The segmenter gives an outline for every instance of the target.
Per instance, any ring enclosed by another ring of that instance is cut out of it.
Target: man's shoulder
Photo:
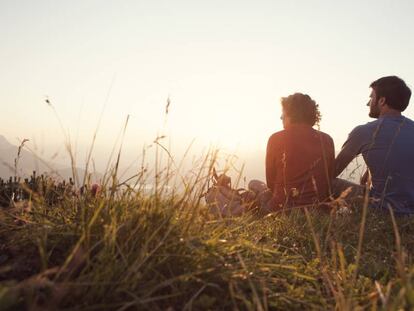
[[[407,117],[404,117],[404,122],[408,125],[409,125],[410,128],[414,128],[414,121],[411,119]]]
[[[352,137],[357,136],[357,137],[361,136],[370,135],[374,129],[378,128],[378,127],[381,121],[377,119],[378,120],[371,121],[364,124],[359,125],[353,128],[349,135]]]

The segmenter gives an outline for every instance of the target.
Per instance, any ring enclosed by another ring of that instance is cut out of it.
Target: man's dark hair
[[[371,83],[370,87],[374,90],[376,94],[377,100],[382,97],[385,97],[385,102],[388,106],[392,108],[400,111],[404,111],[408,106],[411,95],[411,90],[402,79],[396,76],[387,76],[379,79]]]
[[[316,103],[309,95],[300,93],[296,93],[286,97],[281,97],[281,103],[283,110],[291,120],[292,123],[298,123],[307,124],[311,126],[318,125],[321,118],[318,105]]]

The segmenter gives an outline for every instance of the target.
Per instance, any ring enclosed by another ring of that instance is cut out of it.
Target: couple
[[[352,191],[349,196],[362,196],[365,189],[369,189],[370,207],[385,209],[392,208],[394,213],[402,215],[414,214],[414,122],[401,115],[408,105],[412,91],[401,78],[394,76],[387,76],[372,82],[369,106],[369,116],[377,120],[355,127],[350,133],[339,154],[335,157],[334,142],[329,135],[313,128],[320,120],[318,105],[307,95],[297,93],[281,99],[283,130],[274,134],[269,138],[266,155],[266,175],[267,185],[257,180],[249,182],[249,188],[258,194],[261,209],[267,212],[275,211],[280,209],[326,202],[351,187]],[[361,153],[367,166],[367,172],[361,179],[360,185],[337,178],[352,160]]]

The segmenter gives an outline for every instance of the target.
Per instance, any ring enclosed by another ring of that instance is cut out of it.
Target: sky
[[[170,1],[114,1],[98,0],[46,1],[0,0],[0,134],[16,145],[24,138],[30,139],[27,146],[49,155],[58,153],[61,161],[65,159],[64,143],[69,136],[81,163],[97,129],[94,158],[100,167],[104,166],[113,147],[119,145],[122,129],[129,115],[123,146],[124,164],[130,163],[139,157],[144,147],[150,145],[157,136],[164,135],[163,143],[179,155],[193,142],[192,149],[195,154],[215,145],[225,152],[237,154],[241,161],[247,160],[248,176],[263,178],[264,165],[256,159],[263,159],[268,136],[282,128],[280,117],[280,98],[296,92],[308,93],[319,104],[322,115],[321,130],[333,136],[336,149],[340,149],[348,134],[356,125],[368,122],[369,83],[383,75],[398,75],[414,87],[414,40],[414,1],[242,1],[186,1],[182,0]],[[404,113],[414,119],[414,108],[412,103]]]

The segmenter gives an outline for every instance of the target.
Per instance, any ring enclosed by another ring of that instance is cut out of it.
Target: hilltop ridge
[[[69,166],[45,160],[40,156],[24,148],[21,149],[17,165],[17,175],[21,177],[28,177],[35,171],[39,174],[44,174],[44,173],[66,179],[72,177],[72,170]],[[7,179],[15,174],[15,161],[18,151],[18,146],[11,144],[4,135],[0,135],[0,178]],[[76,172],[81,179],[83,178],[85,171],[84,169],[77,167]],[[96,173],[93,179],[98,179],[102,176],[100,173]]]

